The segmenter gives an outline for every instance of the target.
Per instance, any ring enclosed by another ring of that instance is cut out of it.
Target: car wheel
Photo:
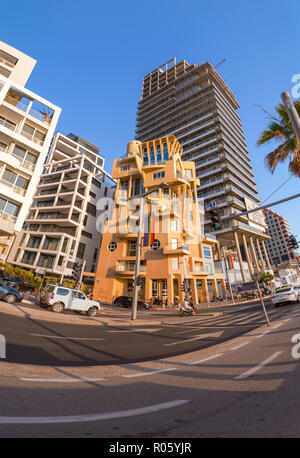
[[[88,309],[87,314],[88,316],[92,317],[96,316],[97,310],[97,308],[96,307],[92,307]]]
[[[64,305],[62,303],[56,302],[58,303],[54,303],[51,307],[52,312],[59,313],[61,313],[64,309]]]
[[[15,302],[17,298],[15,294],[9,293],[7,294],[3,297],[3,299],[4,301],[11,304],[11,303]]]

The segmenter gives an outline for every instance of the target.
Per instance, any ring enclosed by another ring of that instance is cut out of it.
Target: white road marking
[[[73,377],[43,378],[38,378],[22,377],[18,377],[19,379],[23,381],[34,382],[45,382],[66,383],[77,383],[88,382],[103,381],[107,379],[103,378],[89,378]]]
[[[79,340],[98,341],[102,341],[105,339],[103,338],[94,338],[76,337],[66,337],[62,336],[44,335],[31,333],[30,335],[38,337],[50,338],[57,339],[74,340]]]
[[[195,365],[211,360],[219,357],[223,355],[223,353],[221,353],[208,357],[204,358],[200,360],[192,362],[193,363],[189,363],[189,365]]]
[[[108,330],[105,332],[111,333],[134,332],[149,332],[147,333],[157,332],[161,330],[163,328],[151,329],[153,328],[147,329],[146,329],[140,328],[142,329],[137,329],[119,330]]]
[[[274,326],[272,326],[272,329],[275,329],[281,326],[283,323],[280,323]]]
[[[153,371],[147,372],[141,372],[133,374],[129,374],[123,375],[121,376],[127,378],[141,377],[146,376],[153,375],[157,374],[172,371],[177,369],[174,367],[171,368],[167,368],[167,369]]]
[[[264,367],[280,355],[284,351],[278,351],[257,365],[253,367],[247,371],[238,376],[234,377],[237,380],[245,379],[249,377]]]
[[[37,417],[18,417],[0,416],[0,424],[39,424],[62,423],[88,422],[114,419],[119,418],[129,417],[151,413],[166,409],[180,406],[190,402],[189,400],[176,400],[146,407],[134,409],[112,412],[85,415],[63,416]]]
[[[258,338],[259,338],[271,332],[271,330],[267,330],[269,331],[266,331],[263,333],[256,336]]]
[[[230,350],[236,350],[240,348],[241,348],[251,342],[249,341],[245,341],[247,342],[244,342],[238,345],[231,348]]]
[[[199,334],[192,338],[183,340],[181,341],[173,342],[164,344],[164,346],[172,346],[188,342],[204,339],[211,337],[220,337],[223,333],[225,331],[220,331],[220,332],[205,334]]]

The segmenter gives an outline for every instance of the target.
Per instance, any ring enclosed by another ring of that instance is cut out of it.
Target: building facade
[[[212,65],[208,62],[201,65],[195,64],[190,65],[184,60],[178,63],[173,59],[154,70],[143,78],[142,96],[138,103],[136,131],[136,139],[143,142],[164,135],[174,134],[183,148],[182,160],[195,161],[196,175],[201,184],[197,190],[198,198],[204,201],[204,209],[208,210],[210,201],[214,201],[218,209],[222,224],[221,230],[214,232],[221,244],[225,249],[235,249],[240,264],[243,281],[247,281],[247,276],[242,264],[247,261],[251,275],[258,264],[260,269],[269,269],[268,261],[264,262],[262,255],[256,251],[255,246],[267,240],[264,218],[261,212],[233,217],[237,213],[254,208],[260,203],[245,139],[242,124],[237,112],[239,105],[234,95]],[[205,232],[212,232],[210,219],[206,216],[205,225]]]
[[[20,232],[32,201],[33,196],[40,177],[49,147],[60,113],[61,109],[24,87],[35,65],[35,60],[10,46],[0,41],[0,260],[5,261],[16,234]]]
[[[101,199],[112,198],[114,190],[111,188],[114,183],[109,174],[104,171],[104,158],[99,155],[99,148],[84,139],[73,134],[65,135],[58,133],[54,136],[49,153],[35,195],[22,232],[18,237],[8,259],[10,263],[31,269],[44,268],[47,273],[62,276],[71,276],[74,263],[85,261],[85,271],[93,273],[97,264],[102,234],[96,229],[96,223],[99,212],[97,208],[97,202]]]
[[[201,229],[197,190],[199,180],[196,175],[194,162],[182,161],[182,147],[173,135],[145,142],[131,141],[128,146],[126,155],[114,161],[112,175],[117,181],[113,212],[105,225],[94,289],[94,298],[109,302],[121,295],[132,295],[137,249],[138,231],[145,233],[143,240],[151,234],[146,228],[147,216],[151,216],[153,242],[152,246],[143,246],[141,250],[141,262],[140,269],[141,285],[139,289],[139,297],[148,301],[152,298],[158,297],[167,298],[168,304],[173,304],[176,296],[182,301],[184,290],[192,295],[194,303],[209,301],[210,297],[224,294],[224,277],[222,269],[215,271],[214,254],[220,248],[214,236],[206,236]],[[143,215],[140,215],[142,194],[152,191],[143,202]]]
[[[269,209],[265,209],[264,213],[267,226],[267,232],[270,237],[270,239],[266,241],[266,245],[268,256],[272,265],[276,266],[282,263],[288,262],[293,264],[298,265],[296,258],[299,256],[298,250],[293,248],[289,246],[288,242],[289,238],[292,234],[288,221],[283,217],[273,211]]]

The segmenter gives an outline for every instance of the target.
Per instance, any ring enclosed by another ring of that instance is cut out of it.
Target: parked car
[[[0,281],[0,300],[10,303],[19,302],[21,302],[23,298],[22,294],[20,294],[20,292],[9,286],[2,281]]]
[[[100,302],[88,299],[86,295],[82,292],[78,290],[69,288],[59,285],[52,284],[48,284],[42,291],[40,295],[40,305],[45,308],[51,308],[52,311],[58,313],[62,312],[65,310],[72,310],[79,313],[83,311],[87,313],[88,316],[92,317],[96,315],[97,311],[100,311],[101,307]]]
[[[37,289],[35,285],[31,282],[28,280],[24,279],[20,279],[20,281],[15,280],[14,277],[4,277],[3,279],[6,284],[11,287],[19,291],[28,292],[32,292],[36,290]]]
[[[113,303],[118,306],[126,308],[131,308],[132,306],[132,297],[128,296],[120,296],[116,298]],[[140,309],[147,309],[151,307],[152,306],[148,303],[138,300],[137,307]]]
[[[276,306],[282,303],[291,302],[300,302],[300,298],[299,291],[294,287],[291,285],[286,285],[284,286],[276,289],[271,299],[272,303]]]

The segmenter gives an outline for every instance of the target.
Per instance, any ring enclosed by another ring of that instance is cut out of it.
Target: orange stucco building
[[[215,238],[202,233],[201,218],[204,214],[199,207],[197,192],[199,180],[196,176],[194,162],[181,161],[182,147],[174,135],[145,142],[132,141],[128,145],[126,155],[114,161],[113,165],[112,178],[118,180],[110,219],[105,222],[99,260],[95,279],[94,298],[109,302],[122,295],[132,295],[137,246],[138,233],[142,224],[142,234],[145,230],[144,219],[150,214],[155,222],[155,240],[154,245],[142,247],[141,253],[139,298],[147,301],[155,297],[167,297],[168,305],[172,305],[176,296],[181,301],[184,293],[183,288],[191,294],[194,303],[207,302],[210,297],[224,294],[224,274],[214,268],[214,256],[220,248]],[[142,194],[152,189],[153,193],[145,197],[143,205],[144,213],[140,222],[139,212]]]

